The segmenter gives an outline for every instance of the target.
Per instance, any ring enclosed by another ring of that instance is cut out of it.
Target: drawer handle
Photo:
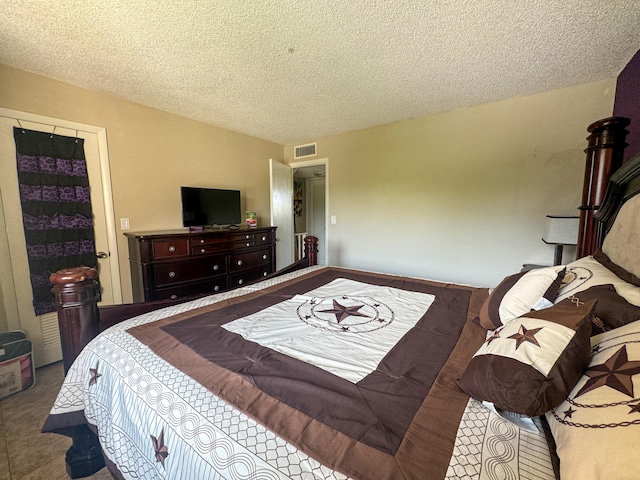
[[[175,246],[172,245],[168,247],[168,251],[172,253],[175,252],[176,249]]]
[[[242,260],[238,260],[237,263],[238,266],[241,266],[243,264]]]
[[[178,298],[176,294],[174,294],[170,296],[170,299],[176,299]]]
[[[266,260],[267,259],[267,255],[265,254],[262,256],[263,260]]]
[[[218,266],[217,264],[213,266],[213,270],[216,271],[219,269],[219,264]]]
[[[243,279],[239,279],[238,282],[239,285],[242,285],[244,283]]]
[[[248,243],[247,241],[246,246],[249,247],[250,245],[249,241]]]
[[[206,251],[204,248],[200,250],[201,253],[205,253]]]
[[[266,236],[262,236],[262,241],[266,241],[266,239],[267,241]]]
[[[170,271],[172,272],[169,272],[168,276],[170,277],[168,278],[173,278],[177,275],[176,274],[174,271]]]
[[[217,292],[218,291],[220,290],[220,287],[217,285],[215,285],[213,290]]]
[[[266,277],[268,274],[269,273],[265,271],[264,273],[263,271],[263,277]]]
[[[200,243],[203,244],[205,243],[205,240],[204,239],[200,239]]]
[[[251,237],[248,235],[249,234],[245,235],[245,239],[249,239]]]

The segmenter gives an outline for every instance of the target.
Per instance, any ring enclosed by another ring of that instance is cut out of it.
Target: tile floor
[[[55,434],[43,434],[39,432],[54,401],[64,376],[62,362],[36,369],[36,385],[31,389],[0,399],[0,480],[65,480],[69,478],[65,468],[65,453],[72,443],[69,438]],[[105,468],[86,479],[95,480],[108,480],[113,479],[107,470]]]

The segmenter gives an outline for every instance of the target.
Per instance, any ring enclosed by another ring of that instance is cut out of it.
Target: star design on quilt
[[[580,396],[590,391],[603,386],[607,386],[616,390],[630,397],[634,397],[632,377],[640,372],[640,361],[629,361],[625,344],[608,359],[604,363],[592,366],[587,369],[585,373],[589,378],[585,384],[576,395],[576,397]]]
[[[157,438],[152,435],[150,435],[155,453],[156,462],[160,462],[164,468],[164,463],[169,454],[168,449],[166,445],[164,445],[164,429],[162,429],[160,434]]]
[[[628,412],[629,414],[636,413],[640,413],[640,403],[633,405],[628,405],[631,410]]]
[[[335,314],[337,322],[340,323],[346,318],[350,316],[369,317],[369,316],[359,312],[360,307],[361,308],[365,306],[363,305],[346,306],[339,304],[334,298],[333,303],[333,308],[328,310],[321,310],[320,312],[324,313],[328,313]]]
[[[525,342],[531,343],[539,347],[540,346],[535,336],[536,332],[537,333],[544,328],[542,327],[534,329],[528,329],[523,325],[521,323],[518,333],[512,335],[507,338],[516,340],[516,350]]]
[[[90,373],[90,377],[89,388],[97,383],[97,379],[103,375],[99,373],[98,374],[98,370],[99,362],[97,362],[95,368],[91,368],[89,369]]]
[[[569,407],[569,409],[563,412],[564,416],[565,419],[570,418],[572,418],[573,413],[574,413],[578,410],[576,410],[571,407]]]

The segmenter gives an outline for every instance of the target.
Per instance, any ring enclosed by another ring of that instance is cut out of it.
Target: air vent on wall
[[[305,157],[309,157],[317,155],[317,143],[311,143],[309,144],[301,145],[294,147],[294,159],[304,158]]]

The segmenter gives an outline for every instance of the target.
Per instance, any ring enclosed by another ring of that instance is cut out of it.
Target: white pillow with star
[[[476,399],[490,402],[500,409],[532,416],[541,415],[561,403],[580,378],[588,363],[590,351],[591,317],[596,301],[577,304],[561,304],[545,309],[531,312],[509,322],[495,331],[474,355],[458,383],[464,392]]]
[[[593,352],[587,369],[565,401],[546,414],[560,462],[560,475],[563,480],[602,479],[639,479],[638,457],[640,450],[640,320],[592,337]]]

